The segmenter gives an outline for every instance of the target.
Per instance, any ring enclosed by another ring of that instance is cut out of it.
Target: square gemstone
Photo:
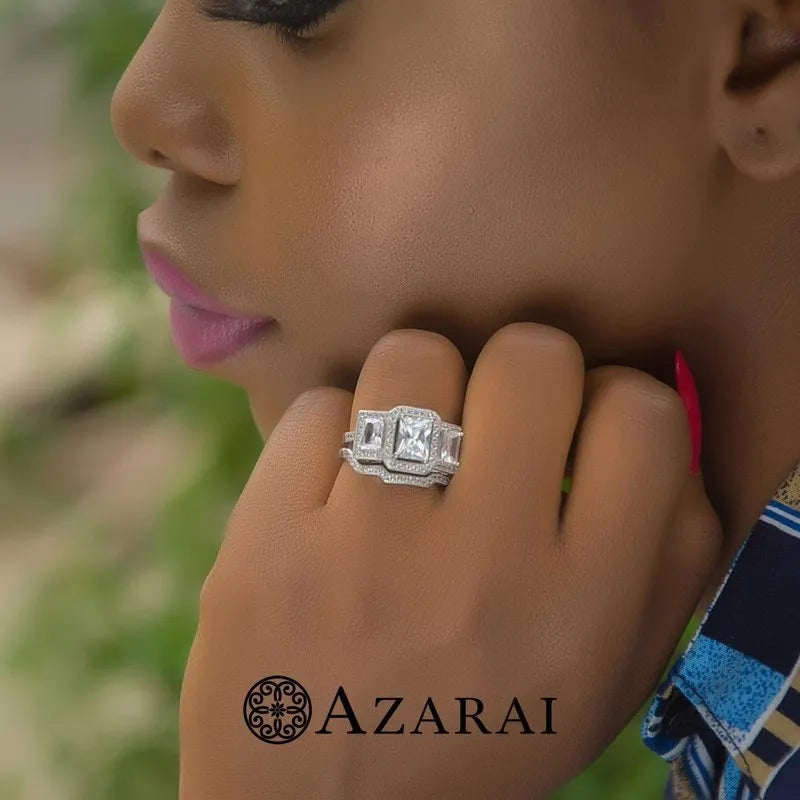
[[[440,452],[440,457],[444,463],[454,465],[458,463],[462,433],[457,431],[452,431],[445,430],[442,435],[442,440]]]
[[[382,417],[366,417],[363,424],[362,433],[361,449],[380,450],[383,438],[383,430],[384,422]]]
[[[422,418],[410,415],[401,415],[398,420],[395,439],[394,455],[398,458],[409,461],[426,462],[430,455],[431,443],[433,428],[433,420],[429,418]]]

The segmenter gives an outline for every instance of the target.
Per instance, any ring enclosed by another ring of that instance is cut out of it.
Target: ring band
[[[446,422],[432,409],[401,405],[388,411],[358,410],[354,431],[345,432],[339,453],[357,473],[381,477],[384,483],[429,487],[435,484],[446,486],[458,468],[463,431],[459,425]]]

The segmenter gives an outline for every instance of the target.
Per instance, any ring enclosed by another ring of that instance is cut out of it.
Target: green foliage
[[[177,726],[180,683],[195,627],[198,590],[214,559],[229,511],[259,452],[260,442],[242,392],[185,368],[174,358],[155,364],[134,331],[126,331],[110,348],[99,371],[39,408],[26,408],[0,432],[2,455],[19,484],[54,515],[68,511],[62,497],[48,497],[36,474],[39,460],[79,404],[108,405],[132,402],[152,412],[179,415],[204,444],[202,467],[186,485],[175,486],[168,506],[150,529],[129,542],[112,526],[101,526],[91,517],[77,519],[73,525],[74,547],[45,582],[21,620],[15,645],[6,662],[37,709],[40,737],[68,797],[160,800],[175,797],[177,782]],[[64,199],[61,221],[52,243],[56,271],[66,275],[89,264],[101,264],[119,291],[140,299],[147,284],[136,242],[136,215],[152,201],[136,167],[113,138],[108,114],[112,89],[155,18],[155,4],[122,0],[76,0],[56,17],[47,10],[5,0],[0,19],[24,32],[19,58],[51,57],[57,48],[71,72],[65,129],[89,151],[86,169]],[[18,778],[3,775],[0,785],[17,794]]]
[[[255,460],[260,444],[244,397],[238,391],[190,371],[170,360],[155,367],[143,367],[143,344],[130,333],[111,346],[105,366],[95,377],[94,402],[137,401],[182,416],[205,441],[204,466],[185,486],[175,486],[170,504],[151,529],[131,542],[87,519],[77,524],[75,555],[52,574],[21,621],[22,633],[9,662],[17,675],[26,677],[40,715],[43,740],[72,797],[163,800],[175,797],[177,781],[177,724],[180,681],[195,627],[196,602],[201,583],[212,563],[230,509]],[[156,16],[155,3],[132,0],[72,0],[56,19],[27,2],[7,0],[0,5],[0,20],[26,27],[27,57],[59,48],[71,70],[68,128],[91,149],[90,166],[64,202],[64,221],[55,243],[64,270],[80,269],[87,263],[103,264],[124,292],[142,292],[137,276],[142,274],[135,235],[136,214],[152,201],[141,183],[141,174],[115,143],[107,116],[112,89]],[[625,731],[606,755],[574,783],[557,794],[558,800],[644,800],[661,796],[665,769],[640,743],[636,724]],[[17,419],[0,440],[4,459],[23,475],[32,475],[39,452],[58,431],[61,418],[50,409],[41,409]],[[116,715],[125,716],[117,705],[125,695],[140,698],[126,727],[115,729]],[[0,788],[16,786],[14,776],[0,776]]]

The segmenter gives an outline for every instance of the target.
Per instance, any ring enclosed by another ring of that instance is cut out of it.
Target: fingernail
[[[693,475],[699,475],[702,440],[702,421],[700,405],[695,380],[687,361],[681,350],[676,350],[674,360],[676,386],[685,407],[689,422],[692,446],[692,458],[691,471]]]

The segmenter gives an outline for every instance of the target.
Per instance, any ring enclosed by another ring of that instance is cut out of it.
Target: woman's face
[[[298,393],[327,383],[350,388],[370,348],[385,332],[404,326],[436,330],[455,341],[469,364],[489,335],[508,322],[525,319],[561,326],[579,340],[589,365],[634,344],[645,352],[660,342],[686,302],[688,273],[696,290],[700,278],[691,254],[707,225],[709,177],[716,157],[704,105],[712,69],[705,3],[649,0],[345,0],[301,43],[285,43],[272,28],[210,18],[202,12],[203,0],[169,0],[116,89],[111,114],[119,140],[140,159],[172,171],[164,192],[139,218],[140,237],[167,252],[190,280],[232,309],[278,320],[255,344],[206,368],[244,387],[264,410],[258,425],[267,432]],[[228,0],[231,16],[273,7],[285,15],[293,0]],[[296,7],[329,8],[331,0],[297,0]]]

